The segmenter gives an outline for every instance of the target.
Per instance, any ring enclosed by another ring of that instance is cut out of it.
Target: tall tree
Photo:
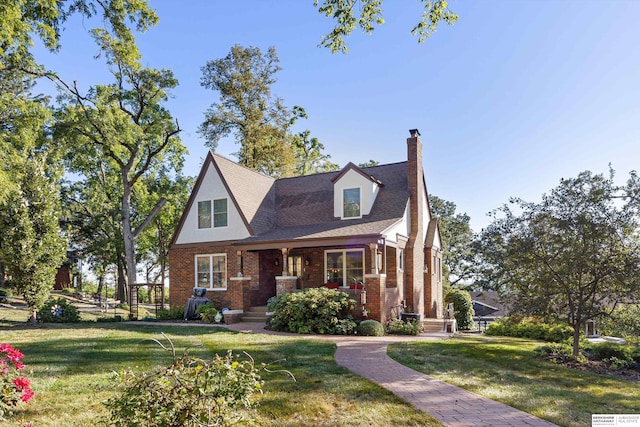
[[[593,174],[587,171],[572,179],[565,179],[538,203],[527,203],[518,199],[511,200],[520,213],[516,214],[507,205],[499,209],[493,222],[480,236],[484,258],[494,274],[494,282],[509,299],[511,304],[526,313],[540,315],[566,321],[574,329],[573,352],[577,356],[581,329],[587,320],[610,314],[619,302],[640,299],[640,242],[638,238],[638,217],[622,188],[614,184],[613,170],[608,177]]]
[[[208,61],[202,69],[203,74],[201,85],[206,88],[218,91],[220,102],[212,104],[205,114],[205,120],[200,127],[200,132],[205,138],[209,147],[215,151],[219,140],[233,133],[240,146],[238,153],[239,163],[254,170],[273,176],[292,176],[318,160],[322,166],[331,167],[323,162],[329,158],[320,159],[322,146],[317,141],[309,140],[309,134],[304,132],[296,136],[291,133],[291,127],[298,119],[308,117],[303,108],[296,106],[290,109],[284,105],[282,99],[271,94],[271,87],[276,81],[276,73],[281,70],[275,48],[271,47],[265,54],[257,47],[235,45],[225,58]]]
[[[314,5],[321,14],[335,20],[336,24],[330,33],[323,37],[320,46],[330,48],[333,53],[339,52],[346,53],[348,49],[344,40],[358,27],[365,33],[370,34],[376,26],[384,24],[382,5],[384,0],[321,0],[314,0]],[[418,41],[422,42],[436,31],[438,25],[442,22],[452,25],[458,20],[458,15],[450,11],[447,0],[420,0],[424,5],[423,13],[421,19],[410,32],[418,37]]]
[[[132,196],[135,186],[139,184],[146,173],[161,163],[167,162],[175,170],[181,170],[185,149],[177,135],[181,128],[162,105],[167,99],[167,91],[175,87],[177,82],[170,70],[158,70],[141,67],[137,55],[133,55],[119,39],[115,39],[105,30],[94,30],[95,38],[105,56],[116,83],[95,86],[86,94],[82,94],[77,87],[61,82],[67,92],[64,98],[64,108],[59,111],[58,138],[77,148],[73,159],[86,157],[100,159],[104,169],[119,176],[119,208],[124,250],[127,284],[136,283],[136,264],[135,247],[136,239],[162,207],[166,200],[162,198],[150,212],[136,212],[132,210]],[[92,173],[82,168],[83,161],[72,160],[69,165],[71,170],[79,174]],[[124,291],[121,284],[117,297],[124,298]]]
[[[10,192],[5,206],[0,209],[2,240],[0,255],[4,262],[13,286],[19,291],[32,311],[32,321],[36,320],[36,313],[46,301],[53,286],[57,269],[65,259],[68,242],[61,236],[59,227],[60,213],[57,177],[48,175],[48,162],[45,154],[30,150],[22,153],[25,161],[12,164],[19,171],[13,176],[18,178],[16,187]]]
[[[165,283],[167,276],[169,245],[174,231],[178,224],[189,197],[190,191],[195,181],[192,177],[178,176],[174,177],[166,171],[160,171],[145,177],[145,185],[140,188],[143,193],[138,195],[140,209],[145,210],[150,209],[157,203],[157,199],[161,196],[167,199],[167,203],[141,235],[138,250],[140,257],[146,268],[148,283]]]
[[[473,255],[471,248],[473,240],[473,233],[470,226],[470,217],[465,213],[456,213],[456,207],[455,203],[442,199],[430,193],[429,198],[433,215],[437,218],[443,242],[443,251],[444,277],[445,285],[454,285],[465,283],[473,274],[473,265],[472,261]]]

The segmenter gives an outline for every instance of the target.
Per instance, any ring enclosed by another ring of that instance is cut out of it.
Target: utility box
[[[410,322],[411,321],[417,322],[421,321],[421,314],[417,313],[402,313],[401,316],[401,320],[406,323]]]

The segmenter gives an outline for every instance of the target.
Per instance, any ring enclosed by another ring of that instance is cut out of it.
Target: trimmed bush
[[[375,320],[365,320],[360,323],[356,329],[357,335],[370,336],[385,336],[385,331],[384,326],[379,322]]]
[[[495,322],[492,322],[487,329],[486,334],[496,336],[506,336],[526,338],[541,340],[549,342],[561,342],[565,341],[573,336],[573,330],[569,325],[559,323],[553,324],[549,324],[541,321],[535,318],[530,318],[517,315],[502,318]]]
[[[296,333],[341,334],[348,330],[350,325],[356,325],[348,322],[341,322],[341,320],[354,321],[351,312],[355,306],[355,301],[347,293],[322,287],[309,289],[299,292],[284,294],[271,303],[274,314],[269,323],[272,329],[276,330]]]
[[[215,323],[215,317],[218,313],[218,310],[214,306],[213,302],[208,302],[205,304],[201,305],[196,308],[196,314],[199,314],[202,320],[209,323]]]
[[[534,350],[534,354],[538,357],[543,358],[557,364],[561,364],[576,360],[581,361],[585,360],[584,356],[578,356],[578,358],[573,357],[572,352],[572,346],[567,344],[559,343],[551,343],[538,347]]]
[[[80,321],[80,315],[77,307],[67,302],[66,298],[58,298],[47,301],[39,311],[39,318],[42,322],[51,323],[72,323]]]
[[[184,316],[185,305],[176,305],[171,307],[168,309],[162,309],[157,311],[156,318],[158,320],[182,320]]]
[[[399,335],[418,335],[422,330],[422,324],[419,322],[411,321],[406,323],[401,320],[397,319],[392,319],[387,325],[386,331],[388,334]]]
[[[590,358],[594,360],[606,361],[611,359],[615,359],[629,362],[633,362],[632,352],[632,348],[629,346],[610,343],[593,344],[588,350],[590,355]]]
[[[460,289],[452,288],[447,293],[445,297],[445,303],[453,303],[455,315],[458,330],[469,330],[474,326],[473,317],[474,313],[472,301],[470,294],[466,291]]]

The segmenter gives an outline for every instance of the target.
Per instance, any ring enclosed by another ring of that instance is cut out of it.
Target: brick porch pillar
[[[286,293],[293,293],[296,289],[297,280],[297,276],[276,276],[276,296],[280,296]]]
[[[378,320],[382,323],[385,323],[387,319],[387,315],[385,307],[386,274],[364,274],[367,304],[364,306],[369,310],[368,319]]]

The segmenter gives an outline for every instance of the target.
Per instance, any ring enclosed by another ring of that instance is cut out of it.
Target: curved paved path
[[[329,336],[305,336],[310,338],[334,341],[337,345],[335,356],[336,362],[357,374],[373,381],[397,395],[419,409],[433,416],[445,425],[453,427],[552,427],[556,425],[519,410],[433,378],[400,364],[387,356],[387,346],[392,342],[445,338],[447,334],[430,333],[417,336],[402,337],[398,336],[372,337]],[[263,323],[238,323],[225,326],[235,331],[284,335],[300,335],[281,333],[265,330]]]

